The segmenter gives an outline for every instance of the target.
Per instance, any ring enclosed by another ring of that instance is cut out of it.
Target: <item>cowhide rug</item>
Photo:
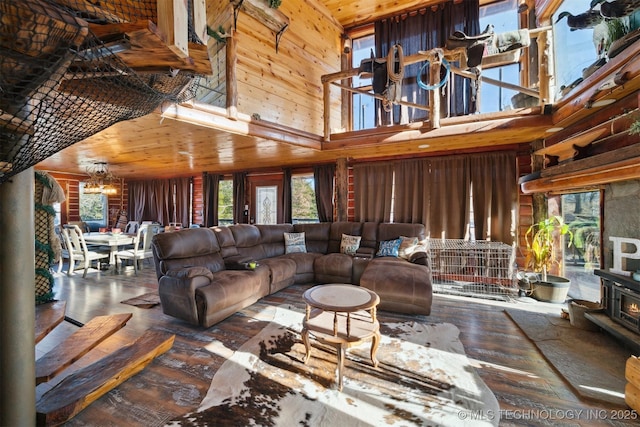
[[[231,355],[215,374],[208,393],[197,411],[172,421],[169,425],[198,426],[350,426],[387,425],[391,426],[426,425],[433,426],[498,425],[499,406],[495,397],[473,368],[458,337],[460,332],[453,324],[428,324],[411,321],[381,324],[382,337],[377,355],[380,364],[374,369],[369,358],[370,341],[349,349],[345,360],[343,392],[337,391],[336,350],[312,341],[311,357],[307,364],[303,364],[304,348],[300,336],[303,313],[278,306],[273,321]]]

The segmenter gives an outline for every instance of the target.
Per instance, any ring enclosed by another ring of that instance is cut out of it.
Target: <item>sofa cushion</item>
[[[260,243],[264,251],[265,257],[270,258],[280,256],[285,254],[285,244],[284,233],[288,233],[293,232],[293,226],[290,224],[271,224],[267,225],[261,224],[254,226],[259,230],[261,238]]]
[[[296,253],[306,253],[305,232],[300,232],[296,233],[284,233],[285,245],[285,254]]]
[[[217,226],[212,228],[216,236],[220,246],[221,250],[221,254],[223,258],[225,258],[238,255],[238,251],[236,245],[233,235],[229,227],[223,226]]]
[[[414,264],[400,258],[382,257],[370,261],[360,279],[360,285],[377,293],[381,301],[378,307],[382,310],[386,310],[412,314],[418,314],[429,315],[432,302],[431,272],[427,266]]]
[[[206,228],[198,228],[196,229],[187,229],[169,233],[160,233],[153,236],[152,247],[158,280],[170,270],[188,267],[204,267],[213,272],[226,269],[220,252],[220,248],[213,230]]]
[[[361,236],[357,236],[342,234],[340,249],[340,253],[350,255],[355,255],[358,249],[360,244]]]
[[[262,243],[262,236],[259,228],[254,225],[248,224],[236,224],[229,227],[233,235],[239,255],[246,259],[260,260],[266,257],[265,247]],[[283,243],[282,231],[280,231],[280,235]],[[282,242],[282,253],[284,253],[284,246]]]
[[[376,257],[398,257],[398,252],[401,241],[400,239],[391,240],[385,241],[380,242],[379,248],[376,254]]]
[[[327,253],[339,253],[342,239],[342,234],[357,236],[361,236],[362,230],[362,223],[356,222],[351,222],[345,221],[343,222],[335,222],[331,223],[330,228],[330,232]]]
[[[332,253],[316,258],[314,262],[314,269],[316,282],[321,283],[353,283],[352,280],[353,256],[339,253]]]
[[[418,245],[419,239],[416,237],[412,237],[400,236],[400,245],[398,249],[398,257],[405,259],[409,259],[410,256]]]
[[[305,243],[307,252],[312,252],[326,254],[328,250],[329,239],[331,227],[331,223],[324,222],[326,223],[306,223],[294,224],[294,232],[305,232]]]
[[[269,292],[272,293],[276,292],[288,286],[293,284],[296,272],[296,264],[294,260],[289,258],[286,256],[279,256],[281,257],[266,258],[260,261],[261,265],[267,266],[270,270],[271,283]]]

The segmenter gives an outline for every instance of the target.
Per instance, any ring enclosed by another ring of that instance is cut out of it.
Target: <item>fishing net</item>
[[[180,103],[195,97],[196,86],[203,73],[153,64],[146,68],[144,63],[132,65],[122,59],[121,53],[131,52],[134,41],[126,30],[118,31],[119,27],[130,29],[137,24],[139,31],[147,31],[157,23],[157,0],[126,0],[110,1],[88,0],[0,0],[0,185],[11,177],[69,146],[101,131],[118,122],[149,114],[165,102]],[[193,30],[193,21],[189,21],[189,43],[203,45]]]

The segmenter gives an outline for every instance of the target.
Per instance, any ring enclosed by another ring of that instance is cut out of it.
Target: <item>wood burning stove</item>
[[[602,297],[602,305],[604,306],[605,312],[610,318],[628,329],[640,334],[640,283],[633,280],[629,277],[614,274],[600,270],[596,270],[595,274],[603,278],[601,291]]]

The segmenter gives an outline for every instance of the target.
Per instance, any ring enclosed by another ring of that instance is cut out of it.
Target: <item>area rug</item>
[[[160,300],[159,296],[157,292],[152,292],[150,293],[146,293],[142,295],[122,301],[121,303],[135,306],[141,308],[148,309],[160,304]]]
[[[431,426],[498,425],[499,406],[495,397],[473,368],[459,339],[459,331],[453,324],[433,324],[405,321],[381,324],[382,337],[377,354],[378,368],[371,366],[369,341],[348,350],[344,368],[344,386],[342,392],[336,389],[336,351],[332,348],[313,342],[310,361],[303,364],[304,348],[300,336],[303,313],[278,306],[273,321],[231,355],[215,374],[208,393],[197,411],[173,420],[169,425],[198,426],[221,425],[292,426],[381,426],[427,425]]]
[[[564,378],[578,395],[585,399],[602,402],[624,407],[625,371],[625,363],[631,353],[606,332],[583,330],[570,325],[569,320],[562,319],[559,314],[555,316],[507,308],[506,313],[518,326],[540,351],[544,357]]]

